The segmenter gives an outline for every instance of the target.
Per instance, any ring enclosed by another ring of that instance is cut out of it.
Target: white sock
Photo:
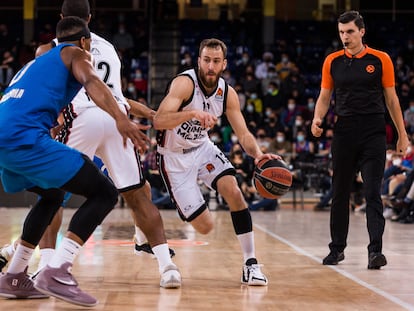
[[[255,255],[254,235],[253,231],[250,232],[238,235],[237,236],[238,239],[240,243],[243,254],[244,262],[245,262],[250,258],[256,258]]]
[[[31,258],[34,251],[34,249],[18,244],[14,253],[13,259],[11,261],[8,268],[7,272],[10,273],[15,274],[23,272],[29,264],[29,262]]]
[[[66,237],[61,240],[59,247],[56,250],[48,265],[49,266],[53,268],[58,268],[63,264],[67,262],[73,263],[76,257],[80,251],[81,249],[81,245],[74,241]]]
[[[135,240],[138,245],[142,245],[143,244],[148,243],[147,239],[145,235],[139,227],[135,225]]]
[[[45,249],[40,249],[40,258],[37,271],[39,271],[45,267],[51,260],[55,252],[55,249],[53,248],[43,248]]]
[[[165,244],[160,244],[152,248],[152,250],[154,253],[157,259],[159,266],[159,271],[162,272],[167,265],[173,264],[173,263],[171,259],[169,251],[169,247],[167,243],[163,243]]]

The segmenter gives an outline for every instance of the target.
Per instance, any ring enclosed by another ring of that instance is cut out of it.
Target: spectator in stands
[[[222,76],[225,81],[230,85],[233,87],[234,87],[236,83],[236,79],[233,77],[232,73],[229,69],[225,69],[227,70],[224,70]]]
[[[267,108],[266,112],[270,112],[265,114],[265,117],[263,122],[261,126],[264,128],[268,137],[275,137],[277,132],[280,131],[284,131],[283,126],[279,120],[279,118],[278,114],[274,111]]]
[[[180,73],[186,70],[194,68],[194,65],[192,56],[190,52],[186,51],[183,55],[181,59],[179,68],[178,69],[178,73]]]
[[[408,108],[410,99],[413,98],[412,95],[412,90],[410,90],[410,84],[409,86],[408,82],[403,82],[400,84],[396,86],[398,87],[397,91],[400,102],[401,108],[403,111],[407,109]]]
[[[270,81],[267,87],[266,93],[263,97],[263,106],[265,110],[268,108],[272,109],[274,111],[279,114],[282,110],[283,106],[283,100],[281,92],[278,83],[274,81]]]
[[[0,68],[0,90],[3,87],[7,86],[11,80],[15,72],[16,68],[16,60],[14,55],[8,50],[7,50],[3,53]]]
[[[144,77],[142,71],[140,68],[137,68],[132,76],[132,81],[134,84],[139,97],[146,97],[147,92],[148,84],[147,80]]]
[[[237,81],[240,81],[241,78],[245,76],[247,67],[251,67],[253,64],[250,58],[249,52],[245,51],[241,53],[240,58],[238,58],[235,62],[235,66],[234,75]]]
[[[312,162],[314,159],[315,152],[315,148],[314,143],[307,138],[306,131],[300,128],[297,132],[296,139],[293,143],[293,158],[295,162]]]
[[[244,111],[246,104],[247,99],[242,84],[241,84],[238,82],[237,81],[234,87],[234,88],[237,93],[239,99],[240,105],[240,107],[241,111]]]
[[[39,34],[39,43],[41,44],[45,44],[50,42],[56,37],[54,29],[50,23],[47,23],[43,25],[42,29]]]
[[[114,46],[124,54],[125,54],[125,52],[134,48],[134,41],[131,33],[129,32],[128,31],[124,22],[119,22],[118,27],[118,32],[113,35],[112,40]]]
[[[405,126],[407,131],[410,135],[414,133],[414,98],[409,100],[409,106],[404,112],[404,116]]]
[[[292,129],[293,129],[296,116],[297,115],[301,114],[301,110],[300,109],[297,105],[296,100],[293,98],[289,98],[287,102],[287,108],[284,108],[281,113],[280,117],[280,121],[283,126],[284,126],[284,130],[288,135],[289,138],[292,137]]]
[[[249,203],[254,199],[254,195],[256,191],[252,182],[253,173],[254,169],[254,163],[247,158],[244,153],[242,149],[240,144],[235,144],[231,150],[229,154],[229,159],[236,171],[236,175],[235,176],[238,184],[241,190],[246,201]]]
[[[286,53],[282,53],[281,56],[280,60],[276,65],[275,67],[279,77],[280,77],[281,81],[284,81],[286,78],[292,71],[296,66],[296,64],[291,61],[290,60],[289,55]]]
[[[282,92],[288,96],[292,97],[296,99],[297,104],[303,106],[305,103],[302,102],[305,92],[306,87],[305,86],[305,80],[304,78],[301,74],[299,68],[295,66],[295,67],[292,68],[290,72],[283,81],[281,85]]]
[[[395,76],[397,84],[399,84],[403,82],[408,82],[409,80],[411,70],[409,66],[405,63],[404,58],[401,56],[397,56],[396,60],[395,61]]]
[[[7,50],[12,50],[12,49],[16,42],[16,39],[10,34],[9,30],[8,25],[4,23],[0,23],[0,55],[1,55]]]
[[[332,128],[328,128],[325,130],[325,134],[324,137],[319,139],[318,143],[318,147],[317,154],[319,157],[329,157],[330,155],[332,142],[333,136],[333,130]]]
[[[261,85],[260,80],[257,79],[252,71],[254,67],[249,67],[246,69],[246,73],[244,77],[241,82],[243,86],[243,88],[247,96],[250,96],[250,94],[254,93],[260,96],[261,96]]]
[[[123,92],[124,96],[131,99],[136,100],[138,99],[139,95],[137,90],[133,81],[128,81],[127,84],[126,88]]]
[[[291,159],[293,150],[293,146],[292,142],[287,139],[286,136],[285,132],[283,130],[279,130],[271,141],[269,145],[269,152],[271,153],[278,154],[289,164],[291,163]]]
[[[267,75],[265,78],[261,79],[262,94],[266,94],[267,93],[269,88],[269,84],[272,82],[276,84],[278,89],[280,88],[280,84],[281,82],[274,66],[272,66],[268,68]]]
[[[254,132],[257,126],[261,124],[263,119],[261,115],[255,111],[255,108],[253,104],[251,103],[246,103],[245,109],[243,110],[243,114],[247,124],[250,130],[252,130]]]
[[[267,134],[265,129],[263,127],[259,127],[256,132],[255,134],[257,143],[262,151],[263,153],[267,153],[267,151],[269,147],[271,139]]]
[[[251,92],[247,100],[247,105],[252,104],[254,107],[255,112],[259,113],[258,114],[262,115],[263,111],[263,102],[261,98],[259,96],[257,92]]]
[[[340,48],[339,43],[338,38],[337,40],[336,38],[332,40],[330,46],[325,50],[324,57],[325,57],[329,54],[340,49],[341,47],[342,49],[342,45]]]
[[[260,63],[256,65],[255,72],[255,77],[260,80],[264,79],[268,77],[268,72],[269,68],[273,68],[276,66],[273,62],[274,58],[273,53],[267,51],[263,53],[262,57],[262,61]]]
[[[311,96],[307,98],[305,107],[303,109],[301,113],[304,119],[305,123],[306,126],[310,126],[313,118],[315,107],[315,99]]]

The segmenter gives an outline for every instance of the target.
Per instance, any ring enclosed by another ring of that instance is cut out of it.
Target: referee
[[[335,93],[335,110],[337,121],[334,126],[334,136],[332,145],[333,175],[333,193],[330,222],[331,241],[329,245],[330,252],[323,260],[323,265],[335,265],[344,259],[344,250],[346,246],[349,223],[349,200],[352,182],[357,172],[361,172],[364,184],[365,197],[367,206],[366,210],[367,226],[369,235],[368,256],[368,269],[379,269],[388,263],[382,252],[382,239],[385,223],[380,193],[385,163],[386,138],[385,127],[385,113],[387,108],[398,133],[398,139],[396,149],[399,153],[404,153],[409,143],[398,98],[395,90],[394,71],[393,63],[387,53],[369,47],[363,43],[365,28],[363,17],[356,11],[347,11],[338,17],[338,32],[344,48],[328,55],[323,63],[322,72],[321,90],[316,105],[311,128],[312,134],[316,137],[320,137],[323,131],[322,126],[323,119],[329,108],[331,96]]]

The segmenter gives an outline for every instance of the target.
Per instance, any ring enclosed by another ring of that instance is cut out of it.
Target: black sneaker
[[[374,252],[369,254],[368,267],[368,269],[372,269],[377,270],[386,265],[387,263],[386,257],[381,253],[374,253]]]
[[[155,256],[149,244],[150,243],[146,243],[139,245],[136,242],[135,244],[134,253],[137,255],[148,254],[155,258]],[[170,257],[172,258],[175,256],[175,252],[173,249],[169,248]]]
[[[2,249],[0,249],[0,272],[1,272],[3,268],[7,265],[8,261],[8,260],[1,252]]]
[[[331,251],[323,260],[322,264],[325,265],[337,265],[339,262],[344,260],[344,252]]]

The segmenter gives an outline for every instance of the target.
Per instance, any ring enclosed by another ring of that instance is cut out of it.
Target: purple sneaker
[[[77,282],[71,273],[72,267],[72,263],[65,263],[59,268],[53,268],[48,265],[41,270],[34,280],[34,287],[41,292],[74,304],[88,307],[92,307],[98,304],[97,299],[82,291],[78,286]]]
[[[5,273],[0,275],[0,296],[3,297],[13,299],[27,299],[48,298],[49,296],[42,293],[35,289],[33,282],[27,274],[27,266],[25,271],[20,273],[15,274],[9,273]]]

